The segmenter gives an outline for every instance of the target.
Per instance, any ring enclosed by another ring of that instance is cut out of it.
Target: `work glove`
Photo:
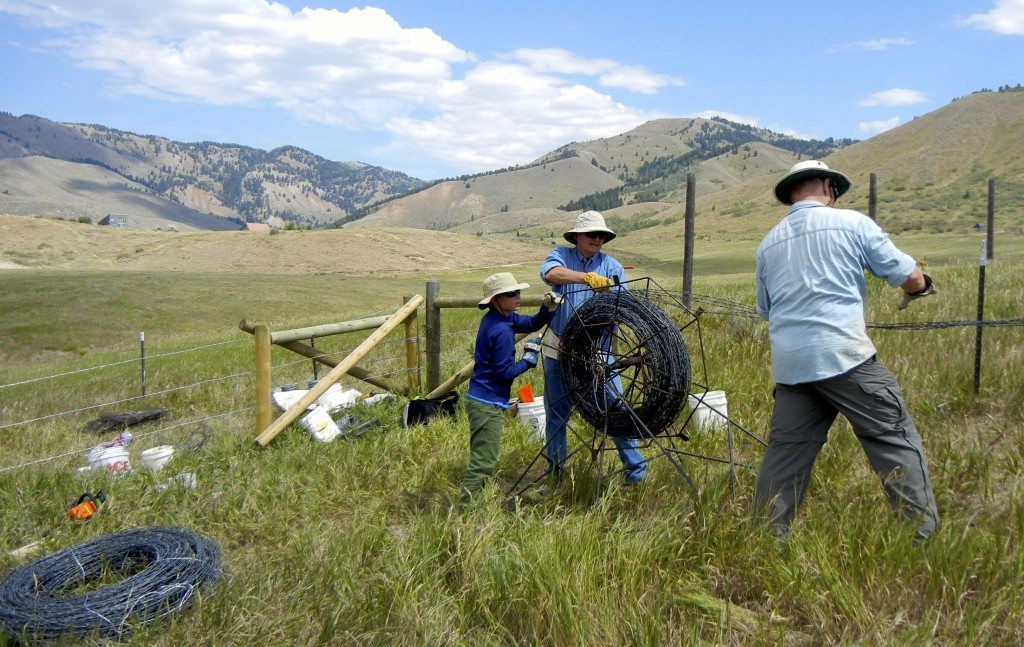
[[[546,292],[542,299],[542,304],[548,311],[553,312],[558,308],[563,298],[552,292]]]
[[[533,368],[537,365],[539,358],[539,354],[541,350],[541,338],[531,338],[526,342],[522,356],[522,360],[528,364],[529,368]]]
[[[595,291],[600,292],[607,292],[610,287],[614,285],[614,281],[595,272],[589,272],[584,275],[584,282]]]
[[[904,292],[901,300],[898,306],[899,311],[907,308],[911,301],[923,297],[928,296],[937,292],[937,289],[934,285],[930,276],[924,273],[924,277],[926,282],[926,288],[920,292],[912,293]]]

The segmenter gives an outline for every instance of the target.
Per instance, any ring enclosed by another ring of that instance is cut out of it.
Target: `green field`
[[[424,294],[427,276],[352,277],[177,273],[0,271],[0,569],[24,563],[8,552],[41,539],[46,553],[125,528],[165,525],[196,530],[214,539],[222,549],[226,575],[189,609],[135,633],[125,645],[357,644],[362,645],[834,645],[1003,645],[1024,643],[1021,536],[1024,532],[1024,331],[1018,324],[986,327],[982,335],[980,389],[974,393],[977,328],[956,324],[977,318],[979,236],[915,234],[896,237],[898,245],[926,263],[940,293],[898,312],[899,294],[876,279],[869,281],[869,322],[907,326],[871,331],[881,358],[897,375],[925,442],[942,519],[940,531],[922,546],[911,546],[912,530],[896,520],[856,441],[842,421],[834,428],[789,541],[780,542],[749,521],[755,470],[692,457],[682,461],[686,478],[650,446],[652,479],[640,487],[623,489],[614,453],[602,453],[603,477],[587,455],[574,460],[571,477],[543,498],[532,492],[516,506],[507,505],[501,492],[523,474],[541,449],[522,423],[509,417],[495,483],[475,509],[451,508],[468,454],[466,414],[407,430],[398,423],[408,381],[401,327],[359,365],[404,387],[398,398],[350,409],[360,421],[381,422],[359,437],[321,444],[293,425],[264,448],[254,446],[254,339],[237,328],[241,319],[265,321],[276,331],[392,313],[407,295]],[[698,383],[727,393],[729,415],[742,430],[766,439],[772,391],[766,325],[750,316],[754,241],[696,242],[693,302],[706,310],[684,333]],[[130,451],[134,471],[121,479],[77,471],[97,438],[81,429],[104,412],[168,408],[168,418],[138,427]],[[1020,322],[1024,282],[1024,240],[1001,236],[986,271],[985,320]],[[616,241],[615,256],[667,290],[680,290],[682,241],[641,231]],[[691,430],[685,450],[757,466],[761,448],[736,427],[733,433]],[[479,310],[445,311],[443,322],[443,378],[470,361]],[[314,376],[311,361],[275,347],[274,384],[301,384]],[[109,500],[88,523],[63,522],[62,514],[83,492],[103,489]],[[437,275],[444,296],[476,296],[486,269]],[[141,468],[139,450],[174,443],[177,454],[160,475]],[[316,340],[321,351],[343,358],[368,332]],[[154,491],[147,488],[183,471],[196,474],[196,488]],[[511,269],[541,292],[534,261]],[[519,379],[540,393],[544,376],[534,370]],[[146,332],[145,398],[137,337]],[[693,320],[682,308],[668,306],[674,320]],[[372,389],[347,377],[344,387]]]

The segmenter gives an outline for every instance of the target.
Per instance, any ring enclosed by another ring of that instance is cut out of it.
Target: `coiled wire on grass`
[[[0,584],[0,625],[14,639],[48,640],[95,633],[105,638],[121,639],[129,634],[132,624],[148,624],[188,607],[198,590],[216,581],[222,573],[220,547],[211,540],[188,530],[160,526],[121,531],[96,538],[37,559],[13,571]],[[120,581],[88,591],[88,587],[119,575],[125,575]]]
[[[620,288],[588,298],[571,316],[564,329],[560,346],[560,370],[563,381],[581,416],[597,430],[619,438],[643,438],[655,435],[671,425],[686,402],[691,380],[689,352],[680,331],[667,314],[648,300]]]

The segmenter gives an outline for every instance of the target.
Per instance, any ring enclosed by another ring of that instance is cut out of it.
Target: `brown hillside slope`
[[[140,220],[144,219],[153,221],[153,229],[173,227],[181,231],[238,229],[240,224],[213,215],[200,213],[154,195],[144,187],[100,166],[75,163],[39,156],[0,160],[0,213],[28,216],[44,215],[73,220],[86,219],[96,224],[110,213],[128,214]]]
[[[591,192],[619,186],[619,181],[586,161],[578,158],[569,158],[531,167],[461,180],[443,182],[409,196],[389,202],[373,213],[359,220],[346,224],[346,228],[391,226],[431,229],[448,229],[487,215],[499,213],[504,209],[513,211],[536,208],[553,208]]]
[[[0,215],[0,270],[13,267],[70,270],[114,269],[123,271],[264,273],[287,274],[391,275],[430,271],[447,271],[515,265],[525,259],[542,259],[551,248],[536,241],[511,241],[456,234],[407,229],[301,230],[267,234],[237,231],[223,232],[159,232],[116,229],[67,221]]]

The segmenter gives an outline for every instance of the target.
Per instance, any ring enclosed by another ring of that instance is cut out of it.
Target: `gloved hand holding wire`
[[[553,312],[558,308],[563,298],[552,292],[546,292],[542,299],[542,304],[548,311]]]
[[[614,285],[614,281],[595,272],[589,272],[584,275],[584,282],[596,292],[607,292],[610,287]]]
[[[537,364],[539,359],[539,355],[541,348],[541,338],[529,338],[524,345],[524,350],[522,356],[522,360],[526,362],[530,368],[534,368]]]
[[[926,274],[923,274],[926,284],[925,289],[919,292],[914,293],[904,292],[901,300],[898,306],[899,311],[907,308],[911,301],[920,298],[931,295],[937,292],[937,289],[934,285],[930,276]]]

